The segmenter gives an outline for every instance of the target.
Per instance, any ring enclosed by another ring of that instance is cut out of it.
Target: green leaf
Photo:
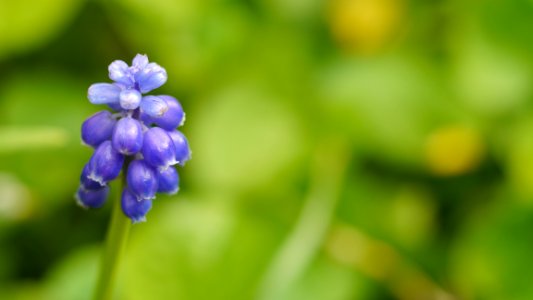
[[[81,7],[84,2],[83,0],[42,0],[38,1],[26,0],[19,1],[0,1],[0,59],[6,56],[13,54],[27,52],[46,43],[65,27],[73,18]]]
[[[191,146],[193,150],[193,159],[189,166],[194,180],[203,186],[224,190],[244,190],[269,184],[278,179],[277,175],[302,155],[305,139],[304,132],[296,115],[279,101],[275,95],[268,94],[256,89],[244,86],[237,86],[224,89],[215,94],[206,106],[191,112],[188,116],[195,121],[189,124]]]
[[[3,154],[17,151],[32,150],[38,150],[44,148],[62,148],[67,144],[68,136],[66,130],[60,127],[45,126],[35,127],[21,127],[17,126],[3,127],[0,126],[0,155]]]
[[[72,197],[78,184],[79,175],[83,165],[90,157],[91,149],[81,145],[80,126],[84,120],[99,108],[91,105],[86,98],[87,86],[65,74],[37,72],[22,69],[17,73],[4,79],[4,86],[0,93],[0,99],[7,99],[0,103],[0,169],[15,176],[30,189],[31,194],[39,199],[41,204],[53,202],[72,201]],[[48,204],[37,208],[45,211],[51,208]],[[58,183],[64,184],[62,188],[58,188]]]
[[[67,257],[53,268],[46,277],[43,288],[43,299],[48,300],[68,300],[72,299],[85,300],[92,299],[92,294],[96,281],[97,269],[99,266],[100,253],[99,248],[91,247],[79,249]]]
[[[464,298],[496,300],[501,299],[525,300],[533,298],[533,287],[530,282],[533,277],[533,270],[529,264],[533,242],[531,238],[531,229],[533,225],[533,212],[530,207],[526,207],[515,202],[509,201],[510,196],[505,194],[500,197],[500,201],[482,211],[478,211],[476,215],[471,216],[469,224],[465,228],[456,242],[451,253],[450,268],[455,289],[459,291]]]
[[[121,275],[124,279],[123,284],[129,288],[123,290],[124,296],[128,299],[251,299],[262,271],[279,238],[279,233],[271,223],[239,213],[228,205],[231,199],[223,196],[209,197],[205,199],[194,199],[180,194],[170,201],[158,199],[148,217],[148,222],[133,227],[124,271]]]

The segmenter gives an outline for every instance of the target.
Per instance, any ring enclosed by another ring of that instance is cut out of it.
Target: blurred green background
[[[93,151],[80,144],[79,129],[84,119],[102,108],[89,104],[85,93],[91,83],[107,81],[107,64],[116,59],[131,60],[136,53],[145,53],[168,70],[169,82],[154,92],[175,95],[187,111],[186,133],[193,149],[193,159],[180,172],[182,183],[178,196],[158,196],[147,222],[133,227],[120,275],[117,299],[256,299],[260,300],[425,299],[533,299],[533,0],[325,0],[135,0],[95,1],[73,0],[0,0],[0,299],[90,299],[111,207],[86,212],[77,207],[73,199],[81,169]]]

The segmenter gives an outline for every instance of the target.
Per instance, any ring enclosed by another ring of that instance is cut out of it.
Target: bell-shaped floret
[[[116,122],[112,115],[109,111],[100,111],[90,117],[82,124],[81,131],[81,136],[84,143],[93,147],[96,147],[104,141],[110,139]]]
[[[170,167],[165,170],[159,171],[157,175],[158,181],[158,192],[163,193],[170,194],[174,194],[178,192],[179,188],[179,176],[177,171],[174,167]]]
[[[132,223],[142,222],[146,221],[146,215],[152,207],[152,200],[144,200],[138,201],[137,197],[127,188],[125,188],[122,194],[121,200],[121,204],[122,210],[125,215],[132,220]]]
[[[154,199],[156,193],[158,189],[158,185],[157,174],[154,168],[150,166],[143,160],[135,160],[130,163],[127,172],[127,182],[128,186],[132,193],[136,195],[139,200]]]
[[[105,186],[97,189],[85,189],[82,184],[78,189],[75,195],[76,202],[83,208],[98,208],[102,206],[106,202],[109,192],[109,187]]]
[[[89,178],[88,179],[89,173],[89,166],[90,165],[86,164],[83,169],[80,178],[80,183],[85,189],[90,190],[94,190],[99,189],[105,186],[100,183]]]
[[[184,134],[178,130],[172,130],[174,131],[169,131],[168,133],[172,140],[175,147],[175,158],[179,163],[182,167],[184,165],[186,161],[188,161],[191,157],[192,152],[191,152],[188,141]]]
[[[120,174],[121,169],[124,162],[124,156],[114,149],[112,145],[111,141],[105,141],[97,148],[90,160],[88,164],[88,171],[89,173],[88,178],[101,184],[101,185],[105,185],[105,183],[114,179]]]
[[[154,114],[150,115],[142,111],[140,116],[142,121],[147,125],[154,124],[166,130],[172,130],[177,127],[182,125],[185,119],[185,115],[182,107],[180,103],[173,97],[166,95],[161,95],[156,97],[164,101],[167,105],[167,109],[161,114]]]
[[[146,96],[142,98],[140,105],[140,110],[142,115],[144,115],[155,118],[163,116],[167,111],[169,108],[166,102],[162,99],[158,97],[154,96]]]
[[[175,158],[175,148],[174,143],[168,133],[164,130],[158,127],[153,127],[145,132],[141,153],[148,164],[160,170],[164,170],[170,166],[176,164],[177,162]]]
[[[142,127],[140,122],[130,117],[126,117],[119,120],[116,125],[113,132],[112,139],[112,144],[114,149],[119,152],[125,155],[131,155],[136,153],[140,151],[142,147],[143,141],[143,136]]]

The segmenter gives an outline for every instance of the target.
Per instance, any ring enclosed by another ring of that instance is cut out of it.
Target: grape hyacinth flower
[[[183,125],[186,117],[182,107],[176,98],[166,95],[144,95],[163,85],[167,80],[166,70],[157,64],[148,61],[148,56],[137,54],[129,67],[124,61],[117,60],[108,65],[109,77],[113,83],[95,83],[88,88],[88,99],[92,104],[105,105],[114,111],[103,110],[90,117],[82,124],[81,133],[83,143],[95,149],[94,153],[83,169],[80,179],[80,185],[75,195],[77,203],[84,208],[98,208],[105,204],[109,191],[108,183],[118,177],[122,171],[126,183],[121,194],[121,211],[134,223],[146,221],[146,215],[151,208],[157,193],[175,194],[179,188],[179,175],[174,165],[182,166],[192,157],[187,138],[176,128]]]

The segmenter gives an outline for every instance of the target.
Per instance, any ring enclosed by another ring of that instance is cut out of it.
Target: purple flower
[[[95,148],[101,143],[111,137],[116,121],[110,112],[105,110],[96,113],[87,119],[82,125],[81,129],[81,133],[82,141],[86,144],[91,146]]]
[[[121,108],[126,110],[135,109],[142,104],[143,100],[141,94],[147,93],[163,85],[167,80],[167,74],[165,69],[155,63],[149,63],[147,56],[138,54],[133,60],[130,67],[124,61],[118,60],[111,63],[109,67],[109,78],[115,82],[115,84],[105,83],[97,83],[90,86],[88,93],[88,97],[91,103],[96,104],[107,104],[112,105],[117,108],[116,104],[119,103]]]
[[[109,72],[109,78],[114,81],[118,83],[120,83],[126,86],[133,86],[135,82],[132,72],[130,70],[129,66],[124,61],[120,60],[116,60],[110,64],[108,68]]]
[[[157,64],[149,61],[147,55],[136,55],[130,66],[122,60],[113,61],[108,67],[109,77],[114,83],[95,83],[88,88],[88,100],[94,104],[104,104],[117,112],[101,111],[88,118],[82,125],[81,135],[84,143],[93,147],[95,151],[83,169],[80,179],[80,185],[75,195],[77,203],[86,208],[97,208],[104,204],[109,193],[108,182],[115,179],[123,169],[127,184],[122,192],[121,205],[124,214],[131,219],[133,223],[144,221],[147,214],[157,193],[175,194],[179,188],[179,176],[175,168],[169,167],[178,163],[182,165],[189,159],[191,153],[187,139],[176,128],[184,124],[185,114],[181,105],[176,98],[166,95],[157,96],[143,95],[163,85],[167,80],[166,70]]]
[[[174,167],[170,167],[165,170],[157,172],[158,188],[157,192],[169,194],[174,194],[178,192],[179,188],[179,176],[177,171]]]
[[[141,68],[138,72],[135,72],[134,76],[139,88],[142,93],[146,93],[161,86],[166,82],[167,78],[167,74],[165,69],[154,63],[150,63],[145,66]]]
[[[145,133],[144,138],[143,146],[141,151],[145,160],[152,166],[161,170],[168,168],[168,167],[177,163],[175,156],[175,147],[173,142],[171,138],[166,131],[158,127],[153,127]]]
[[[135,160],[130,163],[127,172],[127,182],[131,192],[137,196],[138,200],[154,199],[155,195],[158,190],[158,183],[156,171],[143,160]]]
[[[88,179],[89,173],[89,164],[86,164],[83,169],[80,178],[80,182],[81,186],[88,190],[92,190],[101,188],[101,187],[105,186],[105,184],[103,185],[100,183],[89,178]]]
[[[159,114],[149,113],[144,110],[141,110],[141,114],[140,116],[144,123],[149,125],[154,124],[164,129],[169,131],[174,129],[179,126],[183,125],[185,118],[185,114],[181,105],[175,98],[167,95],[161,95],[156,97],[164,101],[166,105],[166,109]]]
[[[105,141],[98,147],[89,161],[88,166],[88,178],[101,184],[101,185],[105,185],[109,181],[115,179],[119,174],[121,170],[124,160],[124,156],[115,150],[112,146],[110,141]]]
[[[152,200],[144,200],[138,201],[138,198],[127,188],[125,188],[122,194],[121,201],[121,205],[123,213],[132,220],[133,223],[137,223],[146,221],[146,215],[152,206]]]
[[[163,116],[168,110],[169,108],[166,102],[162,99],[158,97],[154,96],[146,96],[142,98],[141,109],[141,113],[144,115],[155,118]]]
[[[120,106],[124,109],[136,109],[140,105],[142,98],[142,96],[140,92],[134,89],[125,89],[120,92],[119,99]]]
[[[98,208],[102,206],[105,202],[109,193],[109,187],[105,186],[97,189],[87,189],[82,186],[80,186],[75,194],[75,198],[78,204],[79,205],[84,208]]]
[[[179,163],[182,166],[190,159],[192,154],[189,145],[188,141],[183,133],[177,130],[175,130],[168,132],[168,133],[172,140],[175,148],[175,155],[176,159]]]
[[[137,120],[130,117],[124,117],[118,121],[114,129],[112,137],[112,144],[114,149],[119,152],[125,155],[131,155],[139,152],[142,146],[143,142],[143,135],[141,123]]]
[[[88,90],[88,98],[91,103],[96,104],[113,104],[118,102],[120,93],[122,89],[119,85],[112,84],[106,83],[97,83],[90,86]]]

